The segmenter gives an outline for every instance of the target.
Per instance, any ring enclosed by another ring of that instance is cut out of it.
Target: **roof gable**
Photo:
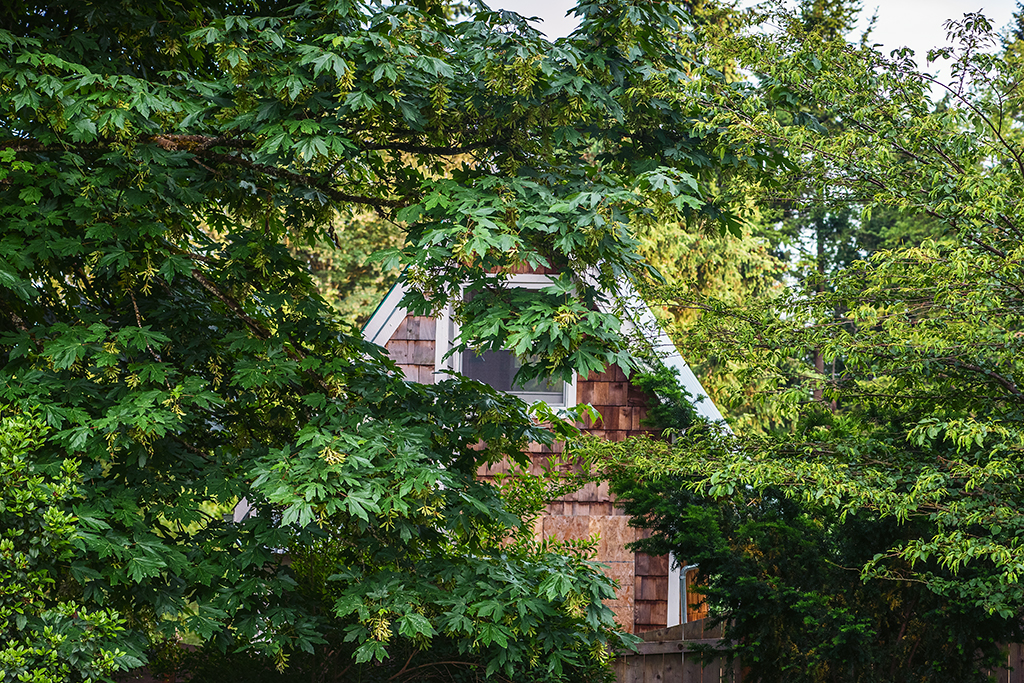
[[[617,305],[613,311],[611,306],[601,306],[607,312],[614,312],[623,322],[624,331],[635,335],[646,341],[666,365],[677,370],[680,383],[695,400],[695,410],[700,416],[712,421],[724,421],[723,416],[664,330],[658,323],[654,315],[635,289],[626,284],[615,299]],[[404,283],[397,283],[389,291],[363,328],[363,338],[380,346],[387,346],[408,316],[408,312],[400,305],[406,291]],[[409,378],[415,381],[425,381],[421,374]]]

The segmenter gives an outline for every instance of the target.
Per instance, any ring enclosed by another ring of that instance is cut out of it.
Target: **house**
[[[640,633],[704,617],[702,611],[686,604],[694,573],[668,556],[656,557],[628,551],[624,547],[645,532],[628,526],[629,517],[617,506],[606,485],[590,485],[548,505],[535,530],[536,536],[562,540],[586,538],[597,532],[600,537],[596,560],[608,566],[607,574],[619,583],[615,601],[609,604],[626,631]],[[508,352],[486,352],[481,358],[469,351],[459,354],[447,354],[458,331],[447,311],[437,318],[410,315],[399,305],[406,291],[401,284],[392,288],[362,330],[366,339],[385,348],[411,382],[432,383],[445,373],[458,372],[508,391],[518,362]],[[588,402],[600,415],[601,420],[583,425],[586,432],[615,441],[646,431],[642,425],[650,398],[630,383],[619,367],[612,368],[567,382],[537,382],[512,390],[528,401],[541,400],[562,408]],[[684,387],[697,399],[697,413],[714,421],[723,418],[641,298],[632,290],[619,295],[617,312],[625,330],[637,332],[652,343],[666,364],[677,369]],[[534,444],[530,448],[531,471],[540,472],[550,460],[559,458],[557,443],[554,450]],[[508,284],[518,287],[539,288],[550,282],[543,271],[514,274]],[[479,475],[485,479],[505,469],[505,464],[481,468]]]

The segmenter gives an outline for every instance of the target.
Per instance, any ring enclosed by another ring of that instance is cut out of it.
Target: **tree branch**
[[[317,189],[335,201],[357,203],[364,204],[378,209],[387,208],[402,208],[408,205],[407,201],[348,194],[327,186],[324,182],[313,177],[263,164],[257,163],[238,155],[222,154],[199,150],[196,154],[212,161],[249,169],[255,172]]]

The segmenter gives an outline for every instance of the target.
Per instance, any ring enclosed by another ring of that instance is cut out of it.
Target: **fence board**
[[[645,665],[646,656],[641,655],[630,657],[630,665],[623,679],[623,683],[644,683]]]
[[[1024,683],[1024,644],[1017,643],[1009,645],[1008,661],[1008,665],[1010,669],[1008,676],[1008,683]]]
[[[642,634],[644,641],[638,644],[638,652],[621,652],[613,665],[616,683],[743,683],[744,669],[740,660],[728,661],[714,652],[696,652],[697,649],[726,649],[720,644],[721,626],[705,629],[703,622],[694,622]],[[1024,643],[1006,646],[1007,659],[1004,666],[986,672],[998,683],[1024,683]]]
[[[702,666],[699,654],[687,653],[683,655],[682,668],[682,683],[702,683]]]
[[[741,663],[738,658],[732,660],[732,662],[729,671],[728,683],[742,683],[743,675],[743,669]]]
[[[671,655],[667,653],[664,657],[664,675],[661,683],[685,683],[683,676],[683,656],[680,654]]]
[[[662,655],[649,656],[645,657],[643,669],[644,675],[644,683],[664,683],[663,678],[663,673],[665,666],[665,660],[668,655],[660,654]]]
[[[611,666],[615,681],[620,682],[624,680],[626,669],[627,671],[628,663],[632,658],[621,656],[614,659]]]
[[[647,655],[660,654],[674,652],[692,651],[698,647],[716,649],[724,649],[720,639],[700,639],[698,640],[670,640],[654,642],[642,642],[637,644],[637,654],[642,655]]]
[[[666,641],[679,640],[683,639],[683,625],[679,625],[666,628],[645,632],[638,635],[645,641],[653,642],[656,641]]]
[[[714,657],[709,659],[711,661],[706,661],[702,671],[702,683],[720,683],[721,679],[722,661],[721,657]]]

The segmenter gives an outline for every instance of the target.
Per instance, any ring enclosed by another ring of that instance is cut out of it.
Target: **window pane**
[[[534,400],[544,400],[550,403],[561,403],[563,399],[562,381],[550,378],[541,378],[529,380],[512,386],[512,381],[522,364],[510,351],[484,351],[480,356],[471,350],[465,350],[462,356],[462,372],[465,376],[483,382],[500,391],[522,394],[531,394]]]
[[[479,355],[470,349],[462,353],[462,374],[469,378],[483,382],[500,391],[514,394],[529,402],[543,401],[554,406],[565,405],[564,384],[561,380],[541,377],[512,385],[513,379],[522,365],[515,355],[506,350],[494,351],[484,351]],[[468,289],[464,294],[465,301],[472,301],[477,293]]]
[[[506,351],[486,351],[479,355],[471,350],[463,351],[462,365],[462,372],[465,376],[485,383],[497,390],[507,392],[512,390],[511,382],[515,372],[512,361],[512,355]]]

